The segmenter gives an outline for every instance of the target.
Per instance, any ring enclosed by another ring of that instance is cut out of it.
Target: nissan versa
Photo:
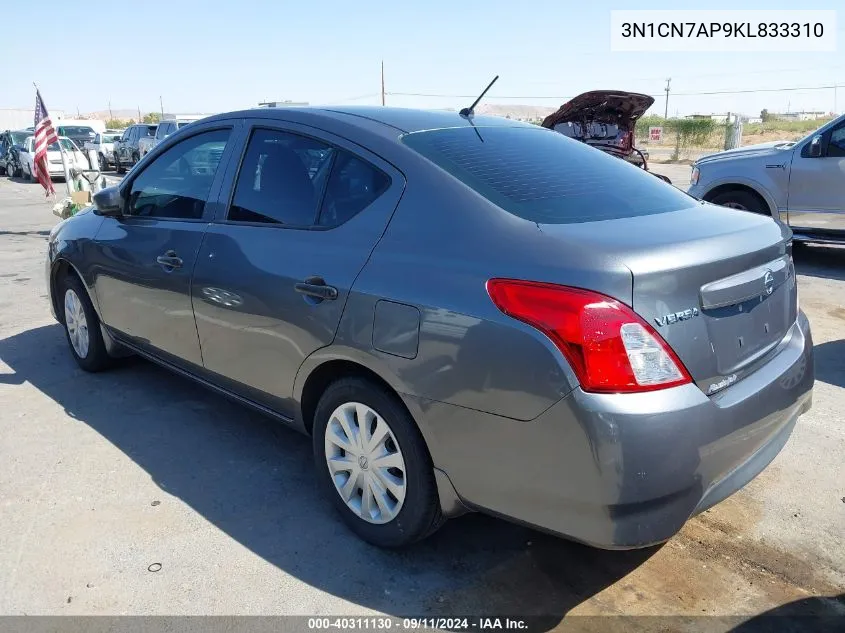
[[[799,415],[809,409],[814,376],[810,327],[799,307],[789,229],[767,217],[697,201],[633,165],[547,129],[504,119],[388,108],[283,108],[219,114],[181,129],[155,147],[118,186],[96,193],[94,206],[59,224],[50,234],[47,272],[52,308],[67,333],[71,352],[82,369],[98,372],[122,354],[138,353],[312,435],[317,477],[354,533],[377,546],[399,547],[427,536],[447,518],[469,510],[488,512],[603,548],[638,548],[669,539],[689,518],[727,497],[760,473],[786,443]]]

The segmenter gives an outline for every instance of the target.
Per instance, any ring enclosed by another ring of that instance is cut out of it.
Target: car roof
[[[212,121],[218,119],[243,118],[252,118],[285,119],[284,114],[296,114],[312,117],[342,120],[346,123],[353,123],[356,118],[361,122],[374,122],[397,131],[407,133],[437,129],[474,126],[487,127],[493,126],[524,127],[536,127],[531,124],[494,116],[474,115],[470,118],[464,117],[455,111],[415,109],[378,106],[322,106],[294,107],[283,106],[279,107],[262,107],[214,115],[203,121]]]

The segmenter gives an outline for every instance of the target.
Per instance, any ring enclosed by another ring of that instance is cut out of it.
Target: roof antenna
[[[469,108],[464,108],[459,112],[460,116],[467,117],[474,115],[474,108],[481,100],[489,90],[496,81],[497,81],[499,77],[497,74],[493,79],[479,96],[472,104]]]

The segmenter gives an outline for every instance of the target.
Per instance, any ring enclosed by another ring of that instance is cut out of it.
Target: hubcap
[[[82,304],[76,292],[72,289],[68,289],[65,294],[64,304],[65,310],[65,320],[66,326],[72,347],[76,353],[81,358],[86,358],[89,350],[89,334],[87,321]]]
[[[361,403],[350,402],[339,406],[331,415],[325,432],[325,456],[330,475],[338,493],[349,508],[362,519],[372,524],[384,524],[393,520],[402,508],[406,492],[406,470],[403,456],[395,437],[387,422],[373,409]]]

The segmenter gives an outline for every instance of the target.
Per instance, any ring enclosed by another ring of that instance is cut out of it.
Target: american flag
[[[59,140],[51,121],[46,107],[40,95],[40,91],[36,87],[36,99],[34,121],[35,132],[34,137],[35,144],[34,167],[35,176],[48,195],[55,192],[48,170],[47,161],[47,151],[49,146]]]

